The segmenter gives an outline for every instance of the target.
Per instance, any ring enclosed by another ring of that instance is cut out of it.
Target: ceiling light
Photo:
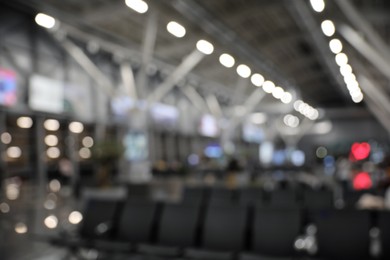
[[[38,13],[35,17],[35,22],[39,25],[45,28],[50,29],[54,28],[54,27],[56,24],[56,20],[52,17],[48,15],[42,13]]]
[[[267,115],[263,113],[253,113],[250,117],[251,122],[254,124],[261,124],[265,123],[267,119]]]
[[[294,109],[297,111],[299,111],[299,107],[301,106],[301,104],[305,103],[301,100],[296,100],[293,105]]]
[[[351,82],[356,81],[356,77],[355,74],[351,73],[350,74],[346,74],[344,77],[344,80],[347,85],[350,81]]]
[[[221,55],[220,54],[219,60],[222,65],[228,68],[229,68],[233,67],[235,63],[235,59],[230,55],[226,53],[225,53]]]
[[[292,95],[288,92],[284,92],[284,93],[281,98],[281,101],[285,104],[289,104],[292,100]]]
[[[125,2],[128,7],[137,12],[142,14],[147,12],[148,8],[148,4],[142,0],[126,0]]]
[[[361,89],[359,88],[352,90],[349,92],[352,98],[354,97],[358,97],[358,96],[362,95]]]
[[[264,91],[267,93],[272,93],[275,87],[275,84],[271,81],[266,81],[262,84],[264,85],[262,86]]]
[[[79,122],[74,121],[76,122],[71,122],[69,125],[69,130],[74,133],[79,133],[83,132],[84,128],[83,124]]]
[[[321,28],[323,32],[326,36],[331,37],[335,32],[335,27],[333,22],[329,20],[326,20],[321,23]]]
[[[242,64],[238,66],[236,70],[239,76],[243,78],[248,78],[251,74],[251,69],[247,66],[248,65]]]
[[[54,119],[48,119],[44,121],[44,128],[49,131],[57,131],[59,129],[60,125],[59,121]]]
[[[33,123],[33,120],[29,117],[19,117],[17,120],[17,125],[21,128],[31,128]]]
[[[279,87],[275,87],[272,92],[273,97],[277,99],[279,99],[283,96],[284,92],[283,88],[282,88],[278,86]]]
[[[207,55],[212,54],[214,50],[214,46],[212,44],[205,40],[199,40],[196,45],[197,49],[201,52]]]
[[[341,52],[343,48],[343,46],[340,40],[338,39],[332,39],[329,43],[330,50],[335,54],[337,54]]]
[[[318,119],[319,115],[319,114],[318,110],[313,108],[308,115],[308,117],[309,119],[314,121],[314,120]]]
[[[58,137],[54,135],[47,135],[44,139],[46,145],[49,146],[56,146],[58,143]]]
[[[258,87],[261,87],[263,84],[265,79],[264,78],[261,74],[256,73],[251,76],[251,80],[252,84]]]
[[[348,75],[346,74],[351,74],[352,72],[352,68],[349,64],[345,64],[341,66],[340,69],[340,73],[344,76]]]
[[[174,21],[172,21],[167,24],[167,31],[173,35],[178,38],[181,38],[185,36],[186,32],[186,31],[185,27],[184,27],[178,23]]]
[[[355,104],[356,103],[360,103],[363,99],[363,94],[357,96],[353,96],[352,99]]]
[[[324,0],[310,0],[311,5],[314,11],[318,12],[322,12],[325,8],[325,4]]]
[[[289,114],[288,114],[284,117],[283,121],[285,124],[286,125],[290,127],[295,128],[299,125],[299,118],[293,115]]]
[[[346,65],[348,63],[348,59],[347,55],[343,53],[338,53],[340,54],[337,54],[335,58],[336,62],[340,67]]]

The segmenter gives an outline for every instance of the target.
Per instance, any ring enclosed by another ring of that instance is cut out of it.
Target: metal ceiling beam
[[[146,97],[148,92],[146,88],[147,88],[147,84],[148,77],[146,71],[146,69],[150,62],[152,61],[156,40],[158,28],[158,14],[154,11],[150,11],[145,31],[143,43],[142,56],[141,66],[136,79],[136,85],[141,97]]]
[[[195,90],[195,88],[189,85],[186,85],[188,86],[178,88],[179,90],[183,92],[183,93],[191,102],[200,112],[205,113],[209,113],[209,111],[207,109],[207,105],[205,101],[201,95]]]
[[[378,71],[382,72],[383,75],[389,79],[390,79],[390,62],[380,53],[379,53],[368,43],[354,30],[350,27],[346,25],[342,25],[339,30],[341,35],[361,54],[376,67]]]
[[[59,39],[56,37],[54,37],[58,42],[71,57],[73,57],[76,62],[89,74],[92,79],[94,79],[98,86],[107,96],[112,97],[114,96],[114,89],[110,81],[105,75],[91,60],[84,52],[84,51],[75,44],[68,39]]]
[[[282,74],[275,64],[271,64],[266,57],[259,52],[259,50],[254,48],[241,39],[233,30],[226,26],[218,19],[209,13],[201,6],[193,0],[176,0],[171,2],[173,7],[185,17],[192,21],[193,23],[198,25],[207,33],[215,39],[223,46],[227,46],[227,48],[241,59],[246,60],[251,63],[264,74],[265,74],[273,80],[282,85],[293,85],[286,81],[287,77]]]
[[[389,46],[385,43],[381,37],[365,18],[349,0],[343,0],[341,1],[335,1],[346,16],[356,28],[360,30],[365,35],[367,40],[371,42],[376,51],[383,57],[388,60],[390,60]]]
[[[152,103],[160,101],[167,93],[173,89],[175,85],[187,75],[206,55],[195,49],[182,61],[182,62],[165,80],[164,82],[157,86],[157,87],[147,98],[148,103]]]
[[[345,100],[349,100],[349,95],[346,89],[343,81],[337,68],[338,68],[334,60],[330,54],[330,51],[327,43],[325,40],[324,36],[321,32],[320,26],[316,22],[311,12],[306,3],[302,0],[295,0],[293,1],[285,0],[285,3],[293,18],[296,22],[302,29],[308,33],[308,39],[314,46],[320,61],[322,63],[336,83],[340,91],[345,94],[343,96]]]
[[[123,83],[128,94],[132,99],[137,100],[139,99],[138,96],[136,87],[135,82],[134,75],[131,67],[129,63],[127,62],[122,62],[120,66],[120,71]]]
[[[221,118],[223,115],[222,109],[218,100],[215,95],[211,94],[206,97],[206,102],[209,109],[214,116],[218,118]]]

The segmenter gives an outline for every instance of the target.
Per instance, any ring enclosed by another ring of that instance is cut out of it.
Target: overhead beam
[[[97,85],[107,96],[112,97],[114,96],[114,89],[110,81],[105,75],[91,60],[84,52],[84,51],[75,44],[68,39],[58,39],[54,37],[59,43],[68,53],[89,75],[97,84]]]
[[[120,65],[120,71],[123,83],[128,94],[132,99],[137,100],[139,99],[135,83],[134,75],[131,67],[129,63],[124,61]]]
[[[292,1],[286,0],[284,1],[290,12],[292,17],[298,25],[304,31],[308,32],[308,39],[312,44],[315,48],[318,57],[320,61],[324,66],[332,77],[336,83],[345,100],[349,99],[349,95],[345,87],[345,85],[341,77],[333,58],[330,54],[329,48],[327,42],[322,34],[319,26],[316,22],[309,8],[306,3],[302,0],[296,0]]]
[[[214,116],[218,118],[221,118],[223,115],[222,109],[218,100],[215,95],[211,94],[206,97],[206,102],[209,109]]]
[[[180,87],[179,90],[183,92],[183,93],[191,102],[199,111],[204,113],[208,113],[207,106],[205,101],[201,95],[195,90],[195,88],[189,85],[188,85],[184,87]]]
[[[195,49],[182,61],[182,62],[165,80],[164,82],[157,86],[154,92],[153,92],[147,97],[148,103],[152,103],[160,101],[167,93],[173,89],[175,85],[187,75],[206,55]]]
[[[361,54],[376,67],[378,71],[379,71],[386,77],[390,80],[390,62],[383,56],[372,46],[368,43],[360,36],[358,32],[346,25],[342,25],[339,30],[342,36]]]
[[[266,57],[259,52],[259,50],[254,48],[243,40],[231,29],[225,25],[218,19],[205,10],[200,4],[193,0],[176,0],[170,2],[175,9],[188,19],[199,26],[207,33],[215,39],[218,39],[218,42],[224,46],[228,46],[231,52],[253,64],[258,69],[272,79],[282,85],[293,85],[286,81],[287,77],[282,74],[280,69],[278,69],[276,65],[271,63]]]
[[[152,59],[156,41],[158,26],[158,16],[156,12],[150,10],[147,23],[143,42],[142,59],[141,66],[137,76],[136,83],[138,90],[140,93],[141,97],[146,97],[148,92],[146,88],[147,86],[147,81],[148,77],[146,71],[147,66],[148,66]]]
[[[357,29],[365,35],[367,40],[371,42],[376,51],[380,54],[380,56],[386,58],[384,59],[390,60],[390,54],[389,47],[384,41],[381,37],[366,19],[351,2],[350,0],[334,1],[338,5],[345,15]]]

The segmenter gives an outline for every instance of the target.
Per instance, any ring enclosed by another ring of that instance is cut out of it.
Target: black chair
[[[302,216],[301,211],[297,209],[281,209],[265,208],[258,206],[255,210],[253,221],[251,239],[251,252],[247,254],[242,254],[240,259],[266,259],[276,257],[285,257],[283,259],[289,259],[296,254],[294,247],[295,241],[301,232]]]
[[[239,204],[244,205],[264,205],[265,203],[265,197],[264,193],[262,189],[257,187],[248,187],[250,188],[245,188],[239,191]]]
[[[188,258],[195,259],[207,259],[220,260],[233,259],[236,253],[242,250],[244,245],[247,219],[247,208],[240,206],[224,206],[214,206],[208,207],[202,229],[201,242],[201,249],[187,249],[184,255]]]
[[[52,245],[69,248],[65,259],[69,258],[77,253],[80,248],[89,248],[102,249],[99,245],[105,241],[110,241],[113,237],[114,229],[121,203],[120,199],[114,198],[106,198],[99,196],[97,197],[89,197],[85,198],[83,211],[83,219],[78,229],[76,234],[67,232],[62,232],[57,236],[49,238],[49,241]]]
[[[217,205],[230,205],[234,204],[235,194],[235,190],[226,188],[218,187],[216,187],[212,189],[211,188],[210,193],[208,203],[210,206]]]
[[[353,210],[321,210],[316,213],[315,222],[317,228],[318,256],[324,258],[331,259],[356,260],[360,259],[365,260],[370,259],[369,242],[370,244],[369,234],[371,222],[370,212]]]
[[[132,183],[134,184],[128,184],[127,186],[127,190],[128,198],[132,200],[150,200],[151,198],[150,184],[148,183],[142,183],[138,184]]]
[[[303,191],[303,205],[305,208],[312,209],[330,209],[334,207],[334,203],[333,192],[329,190],[310,190],[306,189],[308,190]]]
[[[291,189],[287,189],[283,190],[276,190],[271,193],[270,201],[269,206],[275,208],[296,208],[300,206],[298,202],[297,194],[295,190]]]
[[[155,245],[140,245],[140,246],[138,251],[149,255],[156,255],[160,256],[173,257],[181,255],[183,248],[190,247],[194,247],[196,242],[196,237],[198,229],[200,208],[196,206],[183,204],[167,204],[163,207],[159,224],[157,236],[157,240]]]
[[[206,200],[208,199],[209,191],[208,189],[202,186],[188,186],[184,188],[181,201],[184,204],[190,205],[189,204],[198,206],[201,205],[205,204]]]

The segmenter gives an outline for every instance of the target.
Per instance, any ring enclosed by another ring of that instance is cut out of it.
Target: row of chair
[[[190,203],[171,204],[148,201],[129,200],[123,201],[114,199],[90,198],[86,201],[83,220],[77,238],[69,238],[63,237],[53,241],[71,248],[84,247],[91,247],[106,251],[152,255],[172,258],[179,257],[186,259],[241,259],[245,260],[254,259],[269,259],[263,257],[285,257],[279,259],[290,259],[304,255],[304,250],[309,246],[319,249],[314,251],[306,250],[318,256],[326,259],[370,259],[372,255],[372,245],[376,242],[382,248],[381,255],[382,259],[390,259],[390,212],[377,212],[350,210],[318,209],[309,210],[295,209],[279,209],[259,206],[231,205],[197,205]],[[374,226],[380,229],[380,237],[373,238],[369,236],[370,231]],[[314,224],[316,233],[305,234],[305,227],[309,224]]]

